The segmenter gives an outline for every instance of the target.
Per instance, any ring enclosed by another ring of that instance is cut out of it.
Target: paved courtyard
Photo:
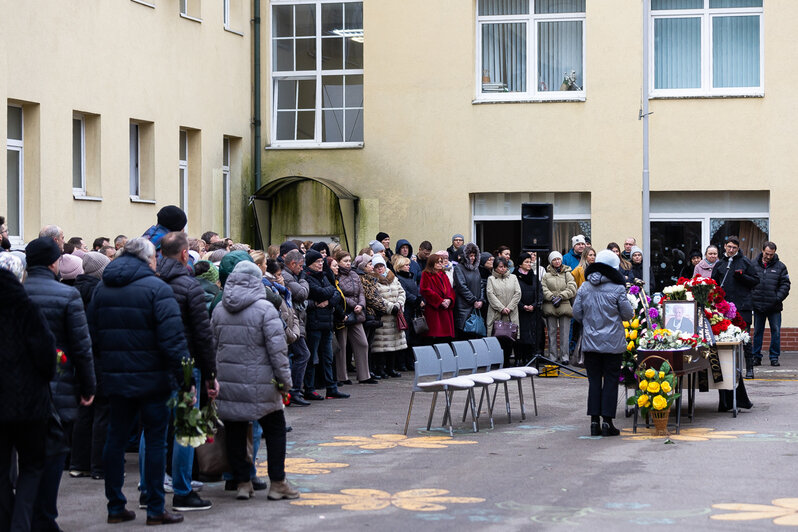
[[[527,380],[524,390],[528,418],[520,422],[516,392],[510,387],[514,421],[509,425],[497,401],[495,429],[489,429],[486,418],[476,434],[456,416],[454,439],[439,427],[444,404],[439,400],[432,432],[425,429],[431,394],[417,395],[408,436],[402,436],[412,380],[411,374],[374,386],[356,385],[343,388],[353,396],[347,400],[327,400],[307,408],[288,408],[288,478],[303,494],[297,501],[268,501],[263,491],[248,501],[235,501],[233,492],[225,492],[221,483],[206,484],[202,495],[215,503],[210,511],[185,513],[185,523],[172,529],[283,530],[557,530],[588,526],[600,530],[724,530],[783,529],[782,525],[798,526],[798,486],[796,460],[798,453],[798,427],[795,402],[798,397],[798,355],[787,352],[780,367],[761,366],[754,381],[745,381],[755,407],[733,419],[731,413],[717,413],[717,392],[697,393],[696,421],[683,423],[681,434],[671,436],[672,445],[651,436],[645,428],[633,435],[631,418],[624,418],[621,404],[616,425],[624,429],[620,438],[589,437],[589,420],[585,415],[586,379],[562,376],[536,379],[539,415],[535,417]],[[108,529],[102,481],[64,477],[61,487],[59,523],[66,531]],[[137,502],[137,455],[128,453],[126,495]],[[145,510],[138,510],[135,522],[112,526],[122,529],[144,526]],[[463,397],[455,395],[455,408],[462,416]],[[262,445],[260,460],[267,459]]]

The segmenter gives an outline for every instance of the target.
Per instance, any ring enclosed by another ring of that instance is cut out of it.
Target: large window
[[[763,91],[763,0],[651,0],[651,52],[651,96],[702,96],[761,95]]]
[[[24,124],[22,107],[8,105],[7,110],[7,184],[6,195],[7,201],[6,222],[9,239],[14,242],[21,242],[23,233],[24,162]]]
[[[325,145],[360,146],[363,141],[363,18],[361,1],[333,2],[322,0],[299,3],[274,0],[272,4],[272,71],[273,87],[271,137],[273,146],[311,147]]]
[[[478,0],[477,33],[478,99],[491,101],[535,99],[584,99],[584,71],[585,0]]]

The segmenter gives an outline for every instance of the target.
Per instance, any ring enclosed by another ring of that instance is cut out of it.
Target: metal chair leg
[[[415,393],[414,390],[411,394],[411,397],[407,414],[406,423],[404,429],[404,435],[407,435],[412,407]]]
[[[448,425],[449,429],[450,437],[453,437],[453,429],[452,425],[450,412],[451,404],[451,397],[452,393],[443,392],[445,396],[446,402],[446,412],[444,418],[448,417],[449,423]]]
[[[493,406],[490,400],[489,385],[483,386],[483,391],[481,395],[480,404],[480,409],[481,411],[482,396],[487,393],[487,401],[486,401],[488,409],[490,425],[491,429],[495,428],[494,427],[493,410]]]
[[[475,414],[475,399],[473,391],[473,388],[468,390],[468,396],[469,401],[468,402],[471,406],[472,419],[473,427],[475,433],[479,431],[478,422],[478,418]]]
[[[437,391],[433,393],[433,396],[429,413],[427,427],[427,431],[429,431],[431,427],[432,417],[433,416],[437,398],[438,393]]]
[[[511,423],[511,412],[507,382],[506,381],[503,383],[505,395],[506,409],[508,417],[508,423]]]
[[[538,411],[536,399],[536,395],[534,382],[534,378],[530,375],[530,379],[533,396],[533,400],[534,406],[535,416],[538,416]]]
[[[517,381],[519,392],[519,396],[521,412],[521,419],[522,421],[526,419],[525,414],[524,398],[523,395],[521,379],[518,379]]]

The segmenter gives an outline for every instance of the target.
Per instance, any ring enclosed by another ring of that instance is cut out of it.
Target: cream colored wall
[[[201,0],[201,23],[179,17],[178,1],[152,0],[154,9],[130,0],[39,0],[35,2],[0,1],[0,33],[5,49],[0,55],[0,101],[23,100],[38,103],[40,119],[40,172],[26,166],[26,183],[41,178],[40,197],[30,193],[26,199],[25,239],[35,238],[41,226],[52,222],[61,225],[67,236],[78,235],[90,240],[97,236],[138,235],[155,222],[155,214],[165,204],[179,204],[178,171],[178,133],[181,126],[199,130],[197,151],[201,157],[188,163],[200,167],[199,182],[190,183],[189,229],[194,236],[209,228],[222,233],[221,177],[222,141],[224,134],[243,138],[233,174],[232,236],[241,235],[245,196],[241,179],[249,180],[250,162],[242,164],[240,158],[250,159],[251,71],[251,43],[248,23],[242,36],[223,30],[222,1]],[[71,185],[72,110],[99,114],[101,122],[101,202],[73,201]],[[135,204],[129,200],[129,119],[152,121],[155,125],[154,198],[157,205]],[[0,164],[0,185],[5,191],[6,167]],[[6,123],[2,120],[0,139],[4,144]],[[0,209],[5,210],[4,193]]]

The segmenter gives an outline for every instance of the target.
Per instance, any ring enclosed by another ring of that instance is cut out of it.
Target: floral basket
[[[652,432],[654,436],[668,436],[668,425],[670,409],[669,409],[659,411],[653,410],[650,413],[654,426]]]

